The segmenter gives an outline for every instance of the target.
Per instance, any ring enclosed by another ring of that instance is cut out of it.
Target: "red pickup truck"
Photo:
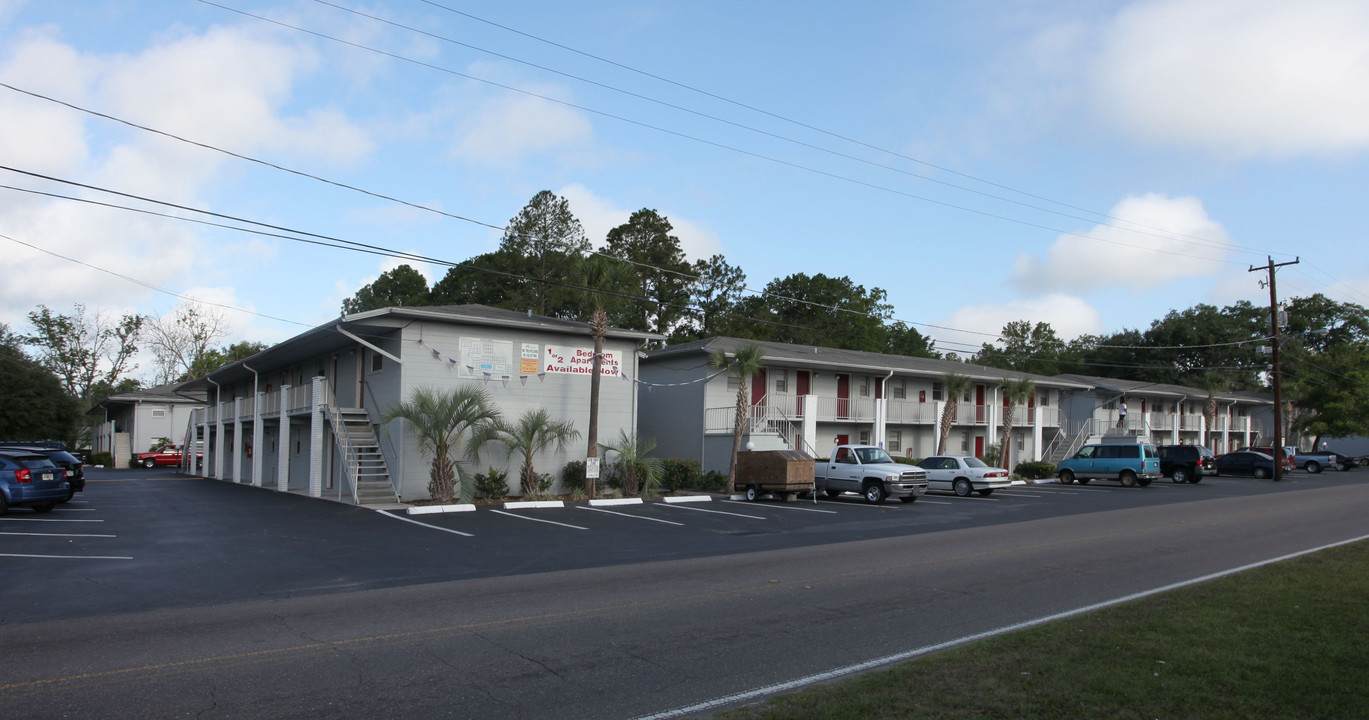
[[[157,451],[137,454],[131,461],[131,465],[135,467],[139,466],[147,468],[152,468],[156,466],[180,466],[182,455],[182,448],[174,446],[165,446]]]

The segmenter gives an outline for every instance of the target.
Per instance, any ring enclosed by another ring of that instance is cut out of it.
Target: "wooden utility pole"
[[[1267,266],[1258,268],[1251,266],[1248,272],[1263,271],[1268,272],[1268,284],[1270,292],[1272,356],[1272,379],[1274,398],[1273,429],[1273,454],[1274,460],[1273,481],[1281,481],[1283,474],[1283,403],[1280,358],[1280,329],[1276,285],[1276,268],[1296,264],[1301,260],[1295,257],[1294,261],[1276,264],[1270,256]]]

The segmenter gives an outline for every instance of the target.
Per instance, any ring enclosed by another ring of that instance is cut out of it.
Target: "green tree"
[[[95,402],[93,390],[99,385],[115,387],[124,375],[137,369],[132,359],[138,350],[137,343],[145,321],[142,315],[125,315],[115,323],[100,312],[88,317],[84,305],[77,303],[71,315],[55,314],[42,304],[27,314],[35,333],[23,337],[24,343],[38,350],[39,362],[61,380],[66,391],[88,407]]]
[[[740,450],[742,434],[747,422],[749,404],[747,394],[747,388],[750,378],[762,368],[764,360],[764,349],[753,343],[743,343],[734,348],[730,356],[723,350],[718,350],[711,353],[709,359],[710,366],[715,369],[726,370],[729,375],[737,375],[740,379],[737,392],[733,442],[726,487],[726,492],[730,494],[735,491],[737,458]]]
[[[1060,373],[1060,361],[1066,346],[1048,323],[1039,322],[1034,325],[1026,320],[1008,322],[1003,328],[997,341],[993,344],[985,343],[972,361],[977,364],[1042,375],[1054,375]]]
[[[970,388],[970,377],[956,373],[949,373],[944,376],[942,383],[945,392],[946,402],[939,423],[939,438],[937,446],[937,454],[946,454],[947,443],[951,430],[957,419],[958,404],[961,396]]]
[[[431,305],[452,305],[477,304],[512,310],[519,310],[511,295],[516,279],[506,270],[514,261],[502,250],[477,256],[449,269],[444,277],[432,286],[429,299]]]
[[[40,363],[27,356],[21,348],[22,338],[11,332],[7,325],[0,323],[0,399],[0,439],[13,440],[37,440],[56,439],[75,443],[82,408],[79,401],[64,390],[62,382]]]
[[[202,354],[193,367],[180,379],[185,380],[206,375],[211,372],[225,366],[241,361],[269,348],[268,344],[256,341],[240,341],[223,348],[211,348]]]
[[[461,447],[468,433],[479,433],[482,426],[498,419],[499,414],[484,389],[472,386],[464,386],[445,391],[427,387],[414,388],[409,399],[386,409],[382,416],[382,423],[386,425],[401,418],[413,426],[414,439],[424,453],[431,456],[429,491],[434,499],[450,503],[458,486],[463,500],[469,500],[473,490],[471,483],[460,483],[459,467],[455,459],[461,455]]]
[[[773,319],[766,339],[793,344],[835,347],[845,349],[878,352],[885,349],[888,335],[883,324],[891,318],[893,307],[886,302],[887,292],[878,288],[866,289],[845,277],[829,277],[821,273],[812,276],[797,273],[768,283],[760,301]]]
[[[743,298],[746,290],[746,275],[739,267],[728,264],[722,255],[716,254],[707,260],[696,261],[692,270],[696,278],[691,293],[691,304],[694,309],[689,322],[681,324],[672,333],[670,343],[677,343],[711,337],[740,334],[733,329],[742,326],[733,319],[732,315]]]
[[[635,276],[627,267],[620,263],[596,255],[587,259],[578,266],[575,278],[580,285],[587,288],[586,297],[590,318],[588,324],[592,338],[594,354],[591,367],[589,420],[587,458],[596,458],[598,450],[598,433],[599,409],[602,380],[602,364],[604,343],[609,326],[609,310],[623,306],[628,302],[620,290],[629,284]],[[587,491],[592,496],[596,493],[595,478],[587,478]]]
[[[1001,457],[1002,466],[1012,472],[1012,434],[1015,411],[1018,406],[1025,405],[1036,392],[1036,384],[1028,377],[1008,378],[1003,385],[1003,392],[1007,402],[1004,417],[1001,446],[1002,450]]]
[[[604,254],[629,262],[637,277],[633,294],[646,299],[630,306],[631,313],[615,322],[619,326],[669,335],[674,331],[686,314],[694,279],[678,238],[670,233],[673,228],[670,222],[653,210],[644,208],[632,214],[628,222],[609,231]]]
[[[887,336],[886,347],[881,351],[892,354],[916,357],[939,358],[941,354],[936,351],[934,341],[902,321],[897,321],[885,328]]]
[[[1282,366],[1284,374],[1284,395],[1296,405],[1299,413],[1290,430],[1313,436],[1318,445],[1323,437],[1340,437],[1369,434],[1369,368],[1364,361],[1369,355],[1369,316],[1364,307],[1351,303],[1341,303],[1318,294],[1305,298],[1293,298],[1288,303],[1288,325],[1282,346]]]
[[[613,464],[613,472],[621,477],[625,495],[631,496],[640,495],[644,497],[655,494],[662,474],[662,463],[660,459],[647,457],[657,444],[654,439],[648,438],[640,440],[633,434],[621,429],[620,433],[615,443],[603,445],[606,460],[611,452],[617,456]]]
[[[568,201],[544,189],[534,196],[529,202],[507,225],[499,249],[509,263],[506,270],[520,277],[511,281],[510,298],[512,309],[527,310],[539,315],[562,318],[576,318],[581,303],[570,282],[576,266],[591,249],[580,222],[571,212]]]
[[[426,278],[415,269],[407,264],[402,264],[394,269],[384,272],[374,281],[358,290],[354,297],[343,300],[342,311],[345,315],[387,307],[406,306],[408,307],[430,305],[430,293]]]
[[[539,484],[533,461],[535,455],[553,446],[560,452],[564,451],[569,441],[581,436],[569,420],[554,421],[545,408],[527,411],[513,424],[497,418],[478,427],[472,435],[469,454],[473,456],[484,446],[491,443],[502,445],[506,451],[506,460],[517,454],[521,457],[520,477],[523,494],[527,496],[536,494]]]
[[[179,304],[164,316],[149,319],[145,326],[144,344],[152,353],[156,367],[154,384],[159,385],[198,376],[220,366],[212,363],[205,357],[212,352],[212,344],[227,335],[229,328],[221,312],[212,307],[190,302]]]

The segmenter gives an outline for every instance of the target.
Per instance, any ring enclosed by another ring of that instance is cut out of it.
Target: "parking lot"
[[[996,491],[990,498],[931,492],[914,503],[868,504],[852,493],[836,499],[744,502],[716,495],[686,502],[649,501],[641,504],[598,507],[573,502],[559,508],[515,509],[485,504],[470,512],[410,516],[401,511],[380,511],[177,474],[174,470],[88,470],[86,491],[45,516],[20,507],[0,518],[0,570],[7,576],[0,595],[9,622],[296,596],[423,583],[840,543],[1170,503],[1186,503],[1258,493],[1282,493],[1366,480],[1369,471],[1292,473],[1282,482],[1210,476],[1197,484],[1175,484],[1163,479],[1145,488],[1123,488],[1118,483],[1096,481],[1086,486],[1043,483]]]

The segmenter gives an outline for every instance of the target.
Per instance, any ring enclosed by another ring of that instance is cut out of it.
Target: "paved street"
[[[1366,471],[1293,476],[1283,483],[1227,478],[1126,489],[1113,484],[1027,486],[981,498],[930,495],[911,505],[868,506],[858,501],[649,504],[418,516],[419,524],[377,512],[158,471],[96,473],[79,501],[42,518],[19,509],[0,519],[1,639],[11,663],[0,685],[0,713],[12,717],[639,717],[687,707],[1363,535],[1369,492]]]

